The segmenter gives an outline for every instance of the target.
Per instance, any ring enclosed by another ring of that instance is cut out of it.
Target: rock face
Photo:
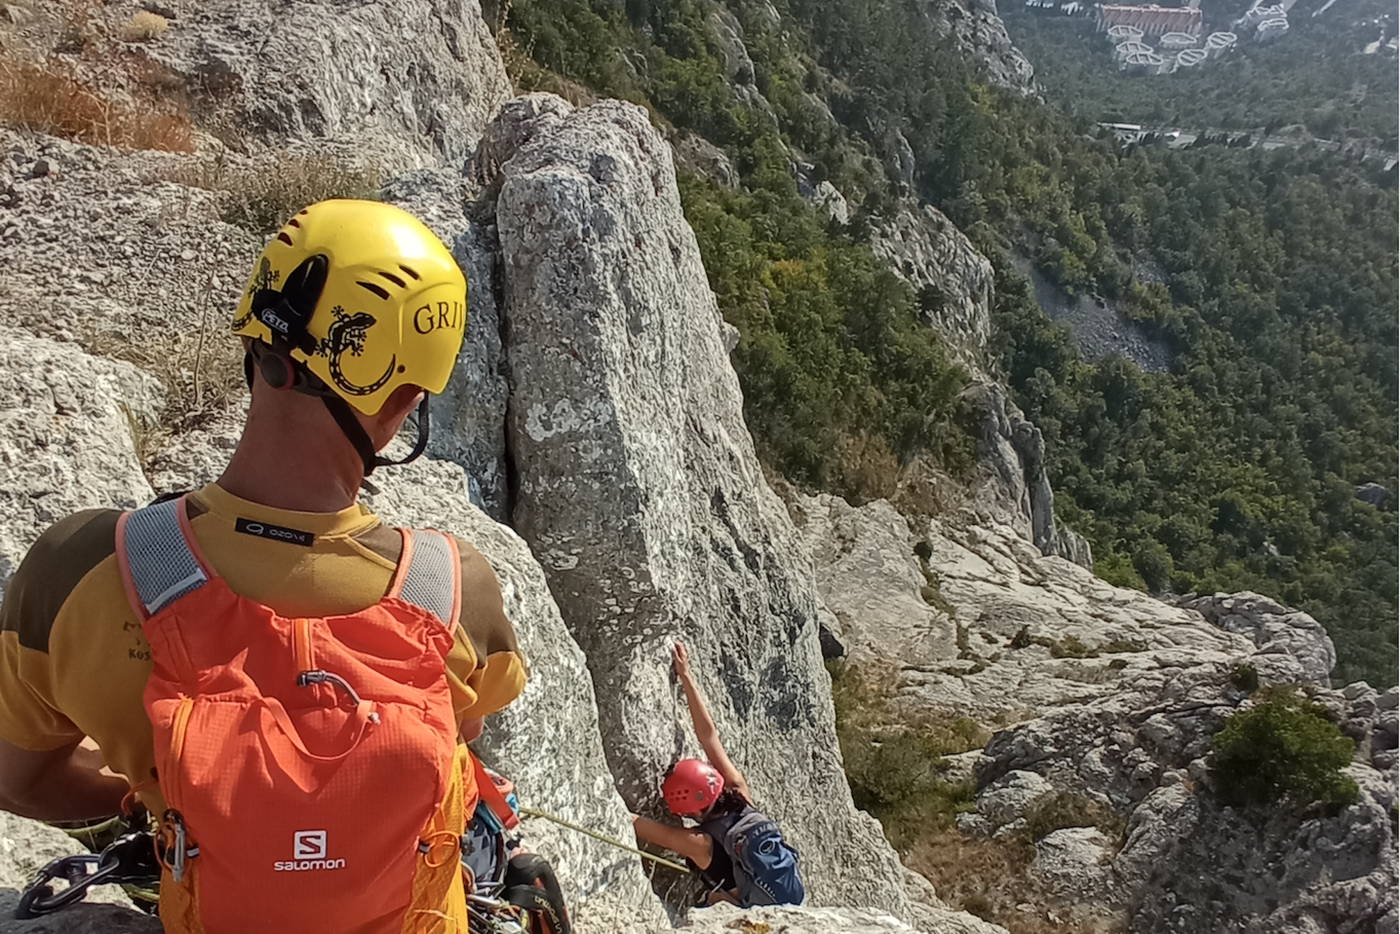
[[[159,384],[129,364],[91,357],[74,347],[6,328],[0,330],[0,508],[5,519],[0,525],[0,597],[28,547],[48,525],[79,509],[116,505],[135,506],[152,496],[136,453],[136,443],[151,422],[161,394]]]
[[[841,769],[819,644],[816,599],[781,505],[764,484],[742,417],[738,383],[726,360],[721,323],[692,234],[684,223],[667,148],[639,108],[609,101],[572,114],[538,106],[524,144],[501,163],[496,219],[503,256],[503,305],[511,386],[508,443],[517,483],[513,523],[540,559],[565,620],[588,658],[611,768],[629,804],[656,814],[658,782],[676,754],[697,751],[685,725],[689,718],[668,673],[671,642],[682,637],[692,645],[693,666],[733,759],[800,852],[809,895],[814,903],[867,905],[902,915],[907,911],[896,860],[872,820],[853,809]]]
[[[1036,840],[1032,872],[1046,891],[1072,905],[1078,916],[1153,934],[1185,930],[1386,931],[1395,930],[1397,710],[1400,690],[1378,693],[1363,684],[1328,690],[1332,643],[1312,618],[1250,593],[1184,598],[1178,607],[1108,585],[1059,557],[1042,555],[1011,528],[907,521],[882,501],[854,508],[835,498],[792,496],[788,505],[813,563],[824,603],[836,617],[849,659],[861,669],[893,673],[891,704],[907,716],[972,717],[983,724],[1018,723],[996,734],[981,753],[967,753],[978,783],[977,811],[957,818],[963,834],[996,838],[1028,831],[1027,814],[1037,805],[1065,795],[1106,807],[1126,823],[1122,838],[1095,827],[1089,810]],[[1230,715],[1252,702],[1235,681],[1241,665],[1253,666],[1262,684],[1304,684],[1357,749],[1349,772],[1360,788],[1359,800],[1336,814],[1283,806],[1261,816],[1223,807],[1211,792],[1210,740]]]
[[[890,218],[872,224],[871,248],[922,296],[926,321],[944,337],[955,359],[974,374],[985,375],[987,346],[991,330],[991,309],[994,273],[991,264],[947,217],[932,206],[905,204]]]
[[[1056,831],[1038,841],[1037,867],[1080,901],[1125,906],[1133,932],[1243,929],[1272,932],[1390,931],[1396,926],[1396,839],[1391,815],[1396,803],[1395,755],[1376,748],[1389,742],[1396,690],[1380,695],[1362,685],[1340,692],[1321,692],[1313,697],[1334,713],[1346,734],[1359,739],[1356,759],[1348,772],[1361,789],[1357,802],[1332,815],[1287,804],[1264,813],[1224,808],[1208,790],[1211,780],[1206,759],[1212,735],[1232,713],[1249,702],[1230,682],[1226,668],[1207,664],[1125,679],[1113,696],[1063,708],[993,738],[978,773],[986,795],[996,799],[1008,779],[1030,770],[1050,785],[1106,803],[1128,820],[1119,852],[1089,828]],[[1300,673],[1297,662],[1274,670],[1286,682]],[[1014,808],[997,815],[999,824],[1017,816]]]
[[[997,12],[994,0],[923,0],[922,6],[925,14],[943,34],[952,36],[965,53],[985,67],[988,79],[994,84],[1025,93],[1034,90],[1034,68],[1011,41]]]
[[[153,48],[156,59],[182,77],[206,110],[223,114],[240,130],[274,142],[311,138],[352,143],[362,151],[370,148],[399,168],[441,160],[458,164],[471,154],[482,129],[512,90],[477,0],[410,0],[348,5],[322,0],[287,2],[222,0],[182,10],[166,40]]]
[[[1008,525],[969,526],[932,519],[910,524],[883,500],[853,508],[835,496],[793,498],[788,506],[807,552],[812,556],[822,600],[838,619],[851,660],[873,663],[896,674],[896,701],[911,711],[971,717],[987,725],[1018,721],[1064,704],[1111,696],[1121,690],[1121,679],[1140,673],[1251,658],[1256,649],[1246,638],[1210,626],[1198,613],[1172,607],[1138,592],[1112,587],[1062,557],[1043,555]],[[1301,666],[1289,656],[1275,655],[1271,671],[1301,673]]]
[[[1085,568],[1093,569],[1092,553],[1088,542],[1072,530],[1058,526],[1053,513],[1053,493],[1044,466],[1044,439],[1039,429],[1023,417],[999,384],[981,379],[965,389],[960,402],[965,420],[975,426],[978,438],[977,463],[982,480],[973,509],[977,521],[987,524],[1009,523],[1046,555],[1059,555]]]
[[[1263,652],[1289,655],[1301,663],[1306,680],[1321,687],[1331,686],[1329,676],[1336,662],[1335,646],[1322,625],[1306,613],[1285,607],[1266,597],[1250,592],[1217,595],[1184,598],[1173,601],[1178,605],[1201,613],[1205,619],[1220,628],[1246,636]]]

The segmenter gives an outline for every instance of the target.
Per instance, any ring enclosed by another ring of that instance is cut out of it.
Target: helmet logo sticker
[[[367,331],[377,322],[373,316],[364,312],[348,313],[339,305],[332,309],[335,321],[329,327],[326,337],[317,344],[314,352],[327,358],[329,371],[334,382],[342,391],[357,396],[370,395],[384,386],[394,373],[397,363],[396,354],[392,356],[386,369],[380,377],[368,385],[355,384],[346,377],[341,365],[341,357],[347,352],[357,357],[363,352]]]
[[[248,288],[247,295],[251,300],[259,290],[270,290],[275,286],[280,277],[280,272],[272,269],[269,260],[264,256],[260,262],[259,268]],[[254,317],[256,305],[252,305],[248,312],[236,319],[232,325],[232,331],[238,331],[245,327]]]

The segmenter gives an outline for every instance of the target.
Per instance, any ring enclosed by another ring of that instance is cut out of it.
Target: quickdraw
[[[33,919],[60,909],[83,898],[90,887],[101,884],[149,884],[160,876],[160,868],[151,833],[139,831],[121,835],[99,854],[83,854],[59,858],[46,865],[24,889],[15,910],[15,919]],[[67,883],[67,887],[55,893],[53,882],[60,879]]]

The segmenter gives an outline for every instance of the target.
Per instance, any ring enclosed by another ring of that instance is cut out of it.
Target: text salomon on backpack
[[[746,806],[740,810],[719,816],[703,823],[701,828],[722,846],[732,862],[740,902],[743,907],[770,905],[800,905],[806,895],[798,871],[798,853],[784,841],[775,823],[753,807]]]
[[[460,562],[455,541],[437,532],[402,531],[402,553],[387,596],[371,607],[343,616],[290,618],[234,593],[201,556],[182,498],[125,514],[118,522],[115,541],[122,577],[151,649],[152,668],[143,701],[152,725],[162,821],[160,916],[170,934],[303,934],[311,930],[344,934],[463,934],[467,918],[458,849],[467,814],[477,799],[472,769],[460,744],[444,666],[458,620]]]

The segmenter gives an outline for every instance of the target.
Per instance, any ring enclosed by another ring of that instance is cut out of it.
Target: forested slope
[[[857,496],[881,495],[892,463],[929,453],[956,470],[968,457],[952,404],[964,378],[917,319],[919,297],[878,265],[863,243],[867,223],[903,195],[925,199],[949,214],[997,266],[995,351],[1017,400],[1046,434],[1047,460],[1060,516],[1091,539],[1104,578],[1154,590],[1255,589],[1306,609],[1329,627],[1341,655],[1335,679],[1396,682],[1396,194],[1369,170],[1307,147],[1266,151],[1222,149],[1120,151],[1084,114],[988,86],[913,0],[734,0],[727,6],[742,28],[752,74],[735,72],[715,29],[721,7],[706,0],[521,0],[493,14],[520,84],[574,94],[611,94],[645,103],[660,122],[693,131],[725,149],[743,184],[737,192],[697,177],[682,189],[722,311],[742,334],[735,360],[746,394],[746,415],[763,458],[793,480]],[[1081,361],[1067,334],[1043,316],[1009,261],[1012,250],[1028,255],[1065,289],[1103,294],[1158,331],[1174,352],[1171,371],[1146,376],[1121,359]],[[798,198],[793,163],[811,163],[810,181],[831,180],[858,209],[849,226],[827,225]],[[1377,481],[1389,492],[1380,509],[1355,499],[1356,484]],[[1164,282],[1140,283],[1133,271],[1145,264],[1162,271]]]

